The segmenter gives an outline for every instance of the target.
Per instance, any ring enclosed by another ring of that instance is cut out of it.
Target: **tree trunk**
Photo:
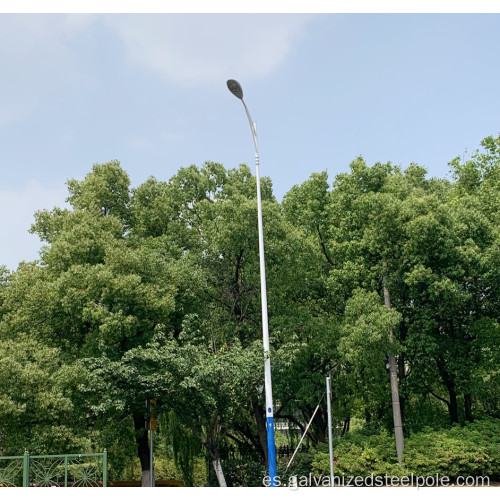
[[[341,436],[344,436],[349,430],[351,417],[349,415],[344,421],[343,427],[342,431]]]
[[[147,431],[145,427],[145,416],[142,414],[133,414],[134,423],[136,444],[137,444],[138,456],[140,461],[142,473],[142,487],[151,487],[150,476],[150,454]]]
[[[458,411],[457,394],[455,388],[455,382],[452,377],[447,370],[445,364],[444,359],[440,356],[437,361],[438,370],[440,374],[444,384],[448,391],[449,395],[449,402],[448,407],[450,420],[451,424],[459,422],[458,415]]]
[[[365,422],[366,421],[368,423],[372,421],[372,415],[369,409],[365,408],[364,411]]]
[[[394,427],[397,453],[398,457],[398,461],[401,466],[402,463],[402,456],[404,449],[404,441],[400,403],[397,373],[397,366],[395,358],[392,354],[389,353],[389,362],[390,378],[392,402]],[[387,265],[385,261],[383,264],[383,282],[384,300],[385,306],[389,309],[391,308],[389,292],[386,283]],[[393,333],[391,329],[389,332],[389,342],[393,343]]]
[[[464,405],[465,419],[470,422],[473,422],[472,409],[472,400],[471,395],[472,394],[468,393],[464,395]]]
[[[217,447],[209,440],[205,445],[209,454],[211,460],[215,471],[218,482],[220,487],[227,487],[225,478],[221,464],[220,459],[219,453]]]
[[[255,401],[253,404],[254,416],[258,431],[259,439],[261,447],[265,462],[267,467],[268,461],[267,435],[267,428],[266,421],[264,415],[266,410],[262,407]]]
[[[450,402],[449,411],[450,419],[451,423],[457,423],[459,422],[458,415],[458,408],[457,395],[455,390],[454,387],[448,389],[450,397]]]
[[[404,386],[403,382],[406,377],[405,366],[405,360],[404,353],[401,353],[398,357],[397,363],[398,367],[398,376],[399,382],[402,386],[402,392],[404,392]],[[405,412],[405,399],[404,395],[400,393],[399,396],[400,400],[400,404],[401,418],[402,422],[406,419],[404,418]]]
[[[150,470],[144,470],[143,468],[142,472],[141,481],[141,487],[151,487],[151,481]]]
[[[316,414],[315,418],[313,420],[313,424],[315,432],[316,441],[314,444],[321,442],[326,442],[327,420],[324,412],[321,407],[320,409]]]
[[[219,458],[215,459],[213,459],[212,462],[217,478],[220,487],[225,487],[227,486],[224,475]]]

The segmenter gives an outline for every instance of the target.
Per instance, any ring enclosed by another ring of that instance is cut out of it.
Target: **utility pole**
[[[326,379],[327,402],[328,422],[328,428],[329,448],[330,470],[330,486],[334,488],[334,477],[333,454],[332,431],[331,401],[332,396],[331,391],[331,379],[330,374]]]
[[[389,351],[389,366],[393,414],[395,438],[396,442],[396,447],[398,458],[398,463],[402,465],[402,458],[404,447],[404,439],[402,426],[402,422],[399,393],[396,361],[394,355]],[[386,279],[387,275],[387,263],[383,261],[383,280],[384,302],[385,306],[389,309],[391,308],[390,297]],[[389,330],[389,343],[393,344],[393,331]]]

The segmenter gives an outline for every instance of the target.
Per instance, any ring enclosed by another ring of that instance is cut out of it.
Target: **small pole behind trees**
[[[28,451],[25,451],[23,458],[23,487],[29,487],[29,455]]]
[[[398,384],[397,367],[395,358],[393,354],[389,351],[389,366],[390,376],[391,392],[393,412],[394,427],[397,453],[398,457],[398,463],[402,465],[402,457],[404,449],[404,438],[402,426],[402,422]],[[389,291],[387,287],[386,277],[387,273],[387,263],[383,261],[383,280],[384,302],[385,305],[389,310],[391,307]],[[393,344],[393,331],[389,330],[389,342]]]
[[[329,375],[326,379],[327,408],[328,414],[328,428],[329,448],[330,470],[330,486],[333,487],[334,485],[334,477],[333,454],[332,429],[331,401],[332,394],[331,393],[331,378]]]
[[[107,449],[104,449],[103,454],[103,487],[107,487],[108,475],[108,470]]]

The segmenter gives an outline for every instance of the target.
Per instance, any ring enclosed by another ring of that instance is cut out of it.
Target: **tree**
[[[20,265],[16,272],[0,271],[0,385],[2,389],[1,452],[25,445],[49,452],[49,434],[60,427],[60,439],[50,451],[106,446],[122,465],[135,453],[140,458],[144,484],[149,484],[149,448],[146,430],[146,401],[155,397],[164,435],[168,435],[188,483],[193,456],[204,448],[222,486],[227,480],[221,468],[234,450],[268,461],[263,391],[263,359],[255,179],[246,165],[228,170],[216,162],[181,169],[168,182],[151,178],[133,190],[127,175],[115,161],[95,166],[83,181],[68,181],[70,208],[38,211],[32,230],[45,242],[39,261]],[[498,191],[500,187],[500,139],[485,138],[483,149],[466,162],[452,160],[453,180],[427,179],[425,168],[412,164],[404,170],[389,163],[367,166],[361,157],[351,163],[350,172],[337,175],[331,188],[325,171],[290,189],[281,204],[274,198],[270,179],[262,178],[263,213],[275,418],[287,420],[303,431],[324,391],[324,377],[332,373],[334,424],[347,433],[353,415],[364,419],[368,427],[392,426],[389,376],[384,368],[388,356],[397,372],[406,435],[428,424],[471,420],[480,415],[499,416],[498,372],[500,244]],[[326,440],[326,408],[322,403],[309,433],[314,445]],[[392,308],[383,307],[388,293]],[[31,376],[38,382],[24,388]]]
[[[93,171],[81,182],[69,181],[70,201],[75,209],[38,212],[32,230],[48,243],[42,252],[40,265],[23,266],[15,275],[4,297],[3,328],[16,338],[23,334],[60,350],[62,360],[70,365],[82,359],[87,360],[79,366],[89,371],[99,366],[117,366],[116,374],[121,374],[126,379],[126,352],[150,341],[160,324],[175,330],[177,295],[181,293],[182,284],[191,278],[183,259],[171,256],[170,247],[162,242],[135,238],[131,233],[128,188],[128,177],[115,161],[105,165],[95,165]],[[144,401],[155,396],[153,388],[143,388],[138,379],[121,401],[99,394],[100,402],[92,406],[96,417],[107,411],[108,416],[133,419],[136,431],[136,438],[143,471],[149,470],[149,454],[145,452],[145,420]]]
[[[0,455],[19,455],[25,450],[35,453],[65,453],[78,452],[81,446],[89,446],[88,435],[83,428],[79,433],[73,432],[79,419],[75,411],[65,379],[66,375],[59,349],[49,347],[20,333],[15,339],[0,339]]]

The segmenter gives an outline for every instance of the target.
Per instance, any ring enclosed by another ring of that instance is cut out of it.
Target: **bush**
[[[394,438],[385,432],[374,435],[367,435],[362,432],[348,433],[344,438],[334,440],[334,471],[336,475],[356,476],[383,475],[406,475],[406,471],[398,465],[395,449]],[[329,456],[327,444],[320,444],[312,462],[314,475],[329,475]]]
[[[299,477],[308,476],[312,471],[312,463],[315,451],[312,447],[310,450],[300,451],[297,452],[292,463],[287,470],[287,466],[291,458],[291,454],[289,457],[282,457],[277,460],[277,474],[281,481],[281,485],[287,485],[288,481],[291,476],[295,476]]]
[[[254,455],[252,456],[244,456],[236,458],[226,459],[222,461],[223,469],[228,486],[238,486],[259,487],[263,486],[263,479],[268,475],[267,466],[262,463],[260,457]],[[291,456],[277,458],[277,476],[280,478],[282,486],[286,484],[290,476],[308,476],[312,469],[312,461],[313,455],[307,450],[298,452],[289,468],[286,468]],[[210,472],[212,484],[217,485],[216,477],[212,470]]]
[[[402,467],[398,465],[394,437],[385,431],[371,436],[361,431],[354,432],[334,441],[334,454],[335,474],[339,475],[367,477],[371,474],[378,475],[403,476],[408,475],[431,476],[437,474],[455,479],[459,476],[489,476],[491,480],[500,478],[500,419],[487,419],[463,426],[454,426],[450,428],[435,430],[427,428],[405,440],[405,448]],[[318,475],[329,475],[329,458],[327,445],[320,445],[312,461],[313,474]]]
[[[183,481],[186,485],[186,480],[183,475],[182,471],[176,465],[173,459],[159,453],[154,456],[155,476],[155,480],[166,479],[173,479]],[[110,478],[112,480],[133,480],[140,481],[142,477],[142,472],[140,463],[138,458],[134,458],[129,462],[120,475],[115,475]],[[207,480],[207,476],[206,463],[204,457],[195,457],[193,463],[193,469],[192,474],[193,486],[204,486]]]
[[[227,485],[236,487],[243,486],[254,487],[263,486],[262,479],[267,475],[266,468],[258,456],[251,455],[249,456],[241,456],[233,457],[221,460],[221,465]],[[212,465],[210,462],[208,482],[212,486],[218,486],[218,482]]]
[[[405,445],[404,464],[415,474],[426,476],[437,474],[446,475],[450,477],[485,475],[493,479],[500,479],[500,419],[479,421],[462,427],[457,425],[449,429],[443,429],[436,431],[425,429],[421,432],[412,435]]]

